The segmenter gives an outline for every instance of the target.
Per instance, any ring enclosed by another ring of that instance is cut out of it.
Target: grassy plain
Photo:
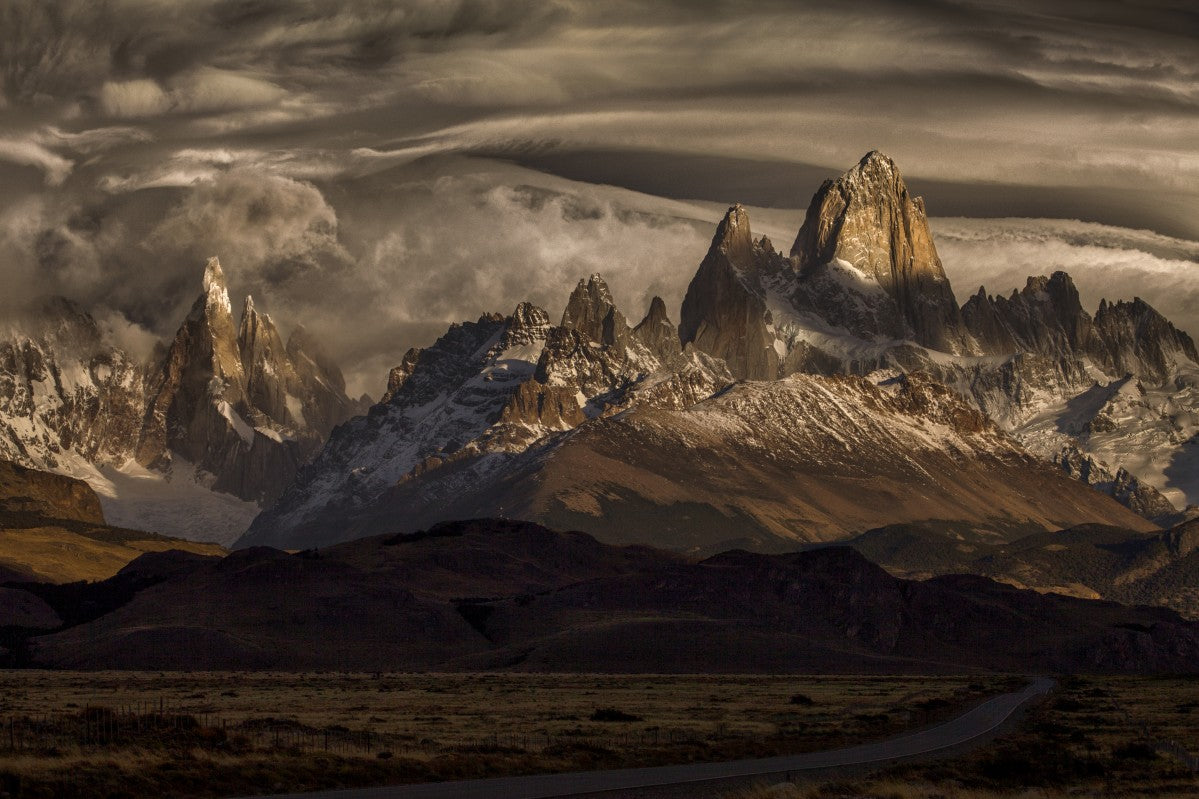
[[[1082,677],[1062,679],[1060,689],[1044,703],[1033,708],[1017,729],[984,747],[954,759],[897,766],[860,779],[831,781],[809,780],[789,785],[767,785],[727,792],[725,799],[822,799],[826,797],[892,799],[939,797],[943,799],[1065,799],[1069,797],[1199,797],[1199,777],[1183,760],[1199,756],[1199,678]]]
[[[953,714],[964,706],[1023,681],[999,677],[829,677],[481,674],[466,675],[63,672],[0,671],[0,723],[15,722],[15,752],[0,739],[0,789],[12,797],[75,796],[224,796],[245,793],[727,759],[821,749],[882,737]]]
[[[0,566],[7,566],[16,572],[29,575],[29,580],[60,583],[103,580],[111,577],[135,558],[147,552],[178,549],[205,555],[223,555],[226,550],[215,544],[188,542],[117,528],[102,528],[74,522],[71,527],[49,524],[38,526],[0,529]]]

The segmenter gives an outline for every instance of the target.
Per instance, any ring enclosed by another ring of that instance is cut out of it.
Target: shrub
[[[590,720],[598,722],[628,722],[643,721],[641,717],[629,714],[615,708],[598,708],[590,715]]]
[[[1118,759],[1127,760],[1139,760],[1144,761],[1157,759],[1158,755],[1157,750],[1152,745],[1142,742],[1137,742],[1133,741],[1120,746],[1113,750],[1113,756]]]
[[[979,773],[994,785],[1021,788],[1064,785],[1081,779],[1104,776],[1106,772],[1103,763],[1093,757],[1078,755],[1068,747],[1052,741],[1022,741],[1002,746],[982,759],[979,764]]]

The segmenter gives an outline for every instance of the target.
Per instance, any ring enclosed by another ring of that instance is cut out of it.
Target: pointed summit
[[[205,293],[209,293],[215,287],[223,290],[227,290],[227,286],[225,276],[220,264],[218,257],[214,256],[207,259],[203,277],[203,288]]]
[[[664,301],[658,296],[654,296],[646,315],[633,330],[634,337],[641,341],[654,355],[664,362],[679,354],[681,349],[677,328],[669,318]]]
[[[169,461],[171,450],[216,473],[215,465],[206,462],[217,441],[225,437],[244,439],[249,428],[231,409],[246,405],[245,380],[240,349],[223,272],[216,257],[207,260],[203,275],[203,292],[196,300],[188,316],[176,333],[160,372],[150,383],[151,397],[139,439],[137,460],[145,466]]]
[[[682,304],[679,332],[681,345],[693,344],[699,350],[724,360],[732,374],[740,379],[769,380],[779,377],[780,358],[767,322],[768,314],[758,282],[759,263],[774,258],[775,253],[754,247],[748,212],[739,203],[731,206],[718,226],[707,254],[690,283]]]
[[[850,174],[856,172],[860,174],[898,174],[898,170],[893,159],[878,150],[871,150],[863,156],[855,167],[850,170]]]
[[[893,160],[877,151],[871,151],[840,178],[826,181],[814,195],[791,251],[804,273],[811,274],[835,261],[843,261],[879,284],[896,302],[906,329],[894,332],[931,348],[955,354],[973,354],[978,348],[963,325],[957,303],[935,248],[922,199],[911,196]]]
[[[575,330],[591,340],[608,346],[626,342],[630,331],[626,317],[615,307],[610,290],[602,276],[597,273],[585,280],[581,279],[569,298],[560,323],[561,327]]]
[[[747,211],[740,203],[736,203],[727,210],[724,217],[718,226],[709,251],[718,250],[725,255],[734,266],[744,269],[752,262],[753,244],[749,216]]]

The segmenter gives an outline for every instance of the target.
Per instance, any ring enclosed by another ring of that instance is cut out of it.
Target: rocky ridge
[[[891,520],[953,519],[973,536],[1001,539],[1012,530],[1048,529],[1099,518],[1137,530],[1154,526],[1034,458],[955,393],[916,374],[879,386],[858,377],[826,377],[797,374],[778,380],[739,383],[683,408],[632,403],[623,412],[598,418],[518,452],[463,451],[430,469],[406,475],[368,506],[349,516],[335,534],[342,538],[413,529],[447,519],[499,514],[587,532],[613,544],[645,543],[702,556],[735,547],[764,551],[789,551],[806,541],[837,539]],[[309,547],[332,531],[314,528],[288,539]]]
[[[616,414],[635,404],[682,408],[710,395],[734,380],[722,363],[700,353],[686,351],[667,337],[672,326],[658,299],[635,329],[614,305],[609,287],[598,273],[580,281],[571,294],[559,325],[551,325],[545,310],[523,302],[509,316],[485,315],[476,322],[455,325],[430,348],[410,350],[391,372],[383,400],[366,415],[336,429],[322,451],[275,506],[259,516],[238,545],[301,540],[328,542],[330,529],[337,526],[336,541],[347,539],[350,518],[366,509],[390,488],[408,477],[438,473],[446,465],[468,461],[485,469],[592,420]]]

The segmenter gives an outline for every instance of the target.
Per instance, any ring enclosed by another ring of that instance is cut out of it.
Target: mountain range
[[[599,275],[580,281],[556,327],[545,312],[522,303],[509,317],[491,316],[451,328],[433,347],[409,352],[390,376],[387,393],[368,415],[341,427],[278,502],[255,519],[240,545],[315,546],[380,532],[413,530],[443,519],[499,515],[583,530],[615,542],[643,541],[685,551],[713,553],[734,544],[776,552],[802,541],[833,539],[896,521],[950,521],[985,539],[1101,521],[1139,531],[1181,520],[1177,510],[1153,485],[1090,452],[1099,405],[1081,426],[1081,395],[1099,395],[1130,383],[1169,391],[1199,372],[1192,341],[1142,302],[1103,304],[1094,320],[1083,310],[1068,275],[1033,280],[1009,299],[977,295],[959,308],[933,244],[922,201],[911,197],[891,159],[871,152],[855,168],[818,190],[788,256],[752,235],[747,209],[730,207],[686,293],[677,334],[662,302],[654,301],[641,322],[631,327]],[[1164,423],[1146,406],[1126,426],[1112,425],[1115,437],[1141,435],[1138,425]],[[1119,500],[1140,519],[1059,478],[1061,472]]]
[[[960,306],[936,250],[922,199],[912,196],[893,161],[874,151],[816,192],[788,254],[752,234],[747,208],[729,208],[687,290],[676,326],[659,298],[632,324],[599,274],[579,281],[557,323],[532,303],[453,326],[433,345],[408,351],[390,373],[380,402],[348,398],[340,369],[299,326],[286,339],[248,297],[236,325],[220,263],[207,263],[199,296],[173,338],[144,364],[110,343],[92,316],[66,299],[51,299],[10,325],[0,346],[0,458],[78,476],[95,485],[111,522],[240,546],[315,547],[373,534],[411,532],[445,519],[483,516],[520,518],[587,532],[614,543],[647,543],[698,556],[737,546],[778,553],[804,542],[838,540],[895,522],[947,525],[965,539],[998,544],[1033,533],[1096,523],[1141,533],[1185,519],[1178,506],[1199,495],[1192,455],[1199,365],[1193,341],[1141,300],[1102,302],[1092,317],[1065,272],[1034,277],[1007,298],[979,290]]]
[[[43,300],[6,324],[0,349],[0,661],[59,668],[370,669],[814,672],[941,672],[949,669],[1186,672],[1199,656],[1199,566],[1194,508],[1179,507],[1199,494],[1194,447],[1199,360],[1193,340],[1140,299],[1102,301],[1092,316],[1068,274],[1053,270],[1004,297],[980,289],[959,305],[934,244],[922,199],[911,195],[893,161],[876,152],[817,190],[788,253],[753,235],[746,207],[729,207],[689,285],[675,324],[663,299],[628,317],[599,273],[579,280],[558,317],[530,302],[451,326],[432,346],[409,349],[389,372],[380,401],[349,398],[341,369],[299,324],[286,336],[247,296],[236,321],[220,262],[205,264],[197,298],[173,335],[147,359],[133,358],[88,311],[61,297]]]

